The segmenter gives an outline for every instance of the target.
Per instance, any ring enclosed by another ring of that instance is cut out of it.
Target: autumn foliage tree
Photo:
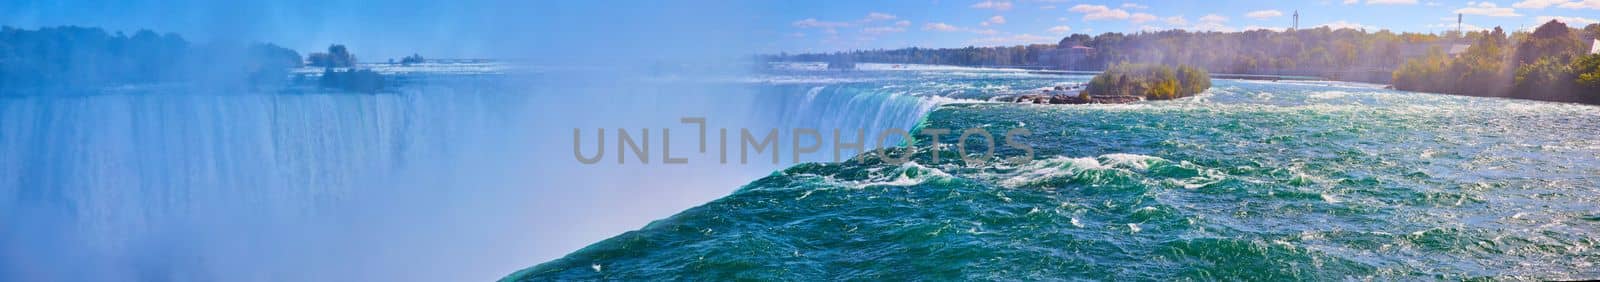
[[[1585,44],[1580,39],[1585,31],[1576,31],[1563,23],[1553,20],[1540,26],[1514,45],[1499,27],[1478,40],[1463,54],[1455,58],[1448,57],[1439,50],[1431,50],[1428,55],[1409,60],[1393,73],[1393,84],[1397,89],[1430,92],[1574,102],[1599,103],[1600,77],[1600,59],[1595,55],[1583,55]],[[1588,28],[1600,30],[1600,26],[1592,25]]]
[[[1202,92],[1210,87],[1210,80],[1209,75],[1206,71],[1190,66],[1180,66],[1175,71],[1172,67],[1150,64],[1140,64],[1125,63],[1115,65],[1091,79],[1084,92],[1090,96],[1139,96],[1149,100],[1160,100],[1173,99],[1191,96]]]

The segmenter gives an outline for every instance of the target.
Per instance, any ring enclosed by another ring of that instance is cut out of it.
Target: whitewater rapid
[[[1074,279],[1095,280],[1566,280],[1594,276],[1600,215],[1593,209],[1600,182],[1600,144],[1590,137],[1600,132],[1594,106],[1394,91],[1363,84],[1218,80],[1213,89],[1192,98],[1119,105],[1024,105],[997,103],[942,103],[915,124],[915,128],[983,128],[996,133],[1027,126],[1034,159],[1018,163],[1000,159],[1024,153],[1012,146],[998,146],[997,156],[980,165],[966,165],[953,149],[929,150],[933,144],[959,144],[960,136],[913,139],[916,148],[896,148],[890,155],[916,153],[909,163],[889,163],[869,153],[842,163],[809,163],[792,166],[744,185],[731,194],[505,277],[504,281],[673,279],[690,280],[785,279],[938,280]],[[899,75],[867,72],[829,77],[830,87],[895,90],[982,101],[1085,79],[1077,76],[1038,77],[1023,73],[990,74],[982,70],[952,70]]]

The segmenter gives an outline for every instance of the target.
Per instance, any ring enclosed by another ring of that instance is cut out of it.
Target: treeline
[[[370,93],[381,91],[389,84],[384,76],[372,70],[360,69],[355,55],[344,45],[333,44],[324,52],[313,52],[303,59],[297,51],[265,43],[240,45],[232,44],[194,44],[173,33],[161,34],[143,29],[130,36],[120,32],[109,33],[99,28],[69,26],[40,28],[35,31],[8,27],[0,27],[0,95],[11,94],[46,93],[55,89],[90,90],[110,86],[174,83],[220,87],[231,89],[278,89],[298,83],[321,88]],[[307,65],[326,68],[320,77],[291,77],[289,70]],[[405,64],[423,62],[421,55],[413,55],[404,59]]]
[[[286,80],[288,69],[301,66],[301,58],[295,51],[270,44],[231,45],[227,44],[193,44],[174,34],[159,34],[143,29],[130,36],[119,32],[112,34],[101,29],[71,26],[41,28],[34,31],[8,27],[0,27],[0,89],[15,90],[43,87],[81,87],[190,81],[235,85],[249,85]]]
[[[1282,31],[1254,30],[1239,32],[1196,32],[1173,30],[1127,34],[1114,32],[1097,35],[1075,34],[1065,37],[1056,44],[1038,44],[1022,46],[949,48],[945,49],[911,48],[887,50],[862,50],[846,52],[772,55],[767,59],[783,61],[833,61],[841,58],[856,62],[933,64],[975,66],[1026,66],[1055,69],[1099,71],[1120,63],[1151,63],[1169,65],[1186,64],[1216,72],[1271,75],[1306,75],[1353,81],[1388,82],[1393,71],[1408,59],[1428,55],[1427,50],[1435,48],[1449,48],[1452,44],[1476,41],[1488,32],[1430,34],[1418,33],[1396,33],[1386,30],[1370,32],[1364,30],[1320,28]]]
[[[1182,64],[1176,69],[1165,65],[1124,63],[1115,65],[1092,78],[1084,90],[1085,98],[1103,96],[1138,96],[1150,100],[1162,100],[1186,97],[1200,93],[1212,87],[1208,71]]]
[[[1573,29],[1559,21],[1549,21],[1525,36],[1507,36],[1499,26],[1476,41],[1465,53],[1452,57],[1439,50],[1431,50],[1426,56],[1410,60],[1392,74],[1395,88],[1405,90],[1497,97],[1502,97],[1600,104],[1600,55],[1587,54],[1589,42],[1600,35],[1600,25],[1591,24],[1582,30]]]
[[[313,52],[307,56],[308,65],[325,68],[317,81],[317,85],[323,88],[336,89],[352,92],[374,93],[384,90],[386,86],[386,80],[385,76],[369,69],[360,69],[355,55],[349,51],[346,46],[339,44],[334,44],[329,46],[325,52]]]
[[[915,47],[889,50],[859,50],[846,52],[824,53],[792,54],[785,53],[767,56],[768,61],[839,62],[891,63],[927,64],[972,66],[1042,66],[1039,61],[1057,46],[1044,43],[1024,46],[996,47],[972,47],[948,49],[936,49]]]

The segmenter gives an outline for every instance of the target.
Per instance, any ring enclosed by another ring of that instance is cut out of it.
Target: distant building
[[[1592,42],[1591,47],[1590,54],[1600,54],[1600,39],[1594,39]]]
[[[1459,57],[1463,54],[1465,54],[1470,47],[1470,45],[1466,44],[1452,44],[1446,53],[1451,57]]]

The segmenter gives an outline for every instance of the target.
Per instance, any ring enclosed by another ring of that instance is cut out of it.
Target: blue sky
[[[1001,44],[1052,43],[1071,33],[1135,32],[1142,30],[1171,29],[1233,31],[1258,28],[1281,29],[1291,25],[1293,12],[1301,13],[1301,27],[1330,26],[1416,32],[1439,32],[1455,29],[1456,13],[1464,14],[1466,30],[1503,26],[1508,29],[1530,28],[1551,18],[1559,18],[1571,25],[1594,23],[1600,18],[1600,0],[1455,1],[1421,0],[1235,1],[1138,1],[1006,0],[934,0],[886,3],[832,2],[808,8],[795,7],[776,36],[785,37],[771,46],[779,49],[828,50],[916,46],[939,47],[981,46]]]
[[[178,0],[0,0],[0,24],[29,28],[54,25],[81,25],[128,31],[144,28],[177,33],[198,41],[227,40],[275,42],[304,52],[319,49],[330,43],[344,43],[366,58],[393,58],[416,52],[437,57],[537,57],[553,52],[588,52],[598,58],[621,53],[672,56],[688,52],[729,52],[824,51],[869,48],[942,47],[1052,43],[1071,33],[1133,32],[1152,29],[1227,30],[1289,27],[1292,13],[1300,11],[1302,27],[1329,26],[1433,33],[1454,28],[1455,14],[1464,13],[1468,29],[1501,26],[1511,29],[1528,28],[1555,16],[1577,26],[1600,20],[1600,0],[1515,0],[1493,1],[1395,0],[1228,1],[1105,1],[1055,0],[777,1],[764,2],[707,0],[679,2],[465,0],[445,2],[412,0],[384,1],[339,0],[231,1]],[[678,48],[660,52],[651,48]]]

